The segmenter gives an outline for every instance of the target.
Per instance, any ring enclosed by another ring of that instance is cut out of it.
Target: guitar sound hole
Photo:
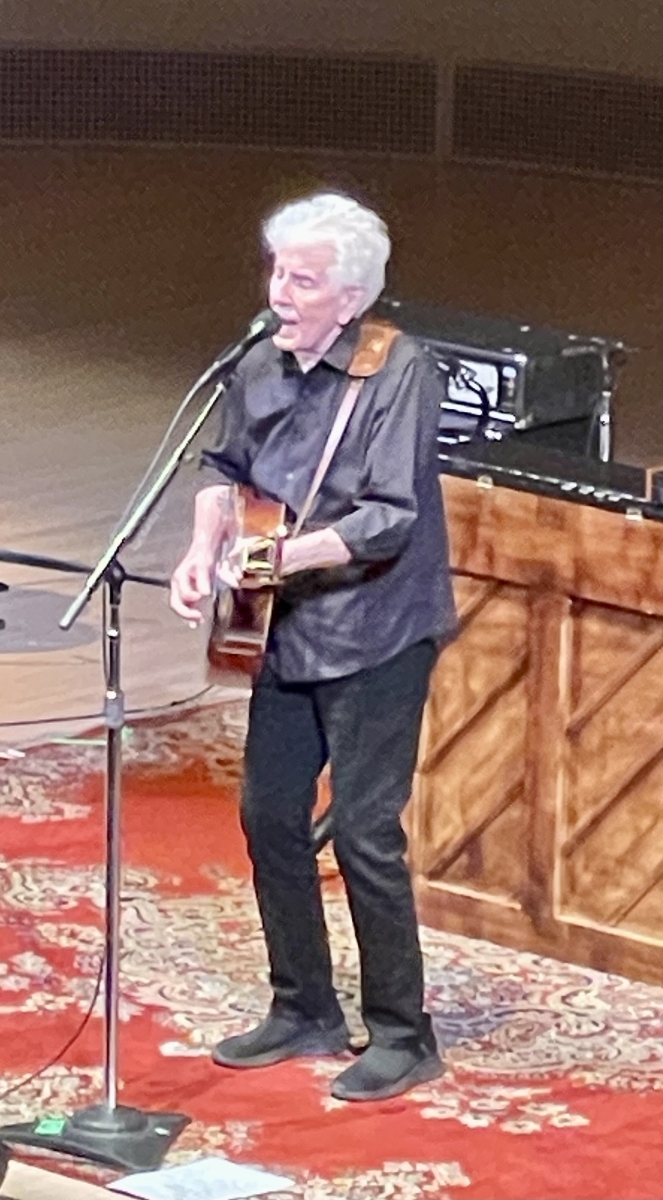
[[[261,637],[264,626],[267,599],[265,594],[257,591],[237,591],[235,598],[233,626],[238,631],[244,634],[254,633]]]

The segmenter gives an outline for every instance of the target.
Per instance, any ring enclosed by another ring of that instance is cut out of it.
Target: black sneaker
[[[398,1095],[418,1085],[440,1077],[444,1071],[444,1067],[436,1049],[424,1043],[417,1043],[406,1046],[391,1048],[369,1045],[356,1062],[338,1076],[331,1087],[331,1093],[334,1098],[349,1101],[364,1101],[384,1099]]]
[[[318,1020],[292,1014],[282,1015],[270,1012],[263,1022],[249,1032],[224,1039],[213,1049],[211,1057],[216,1064],[236,1068],[245,1068],[266,1066],[298,1057],[308,1057],[340,1054],[349,1047],[349,1032],[344,1019],[335,1016],[330,1020]]]

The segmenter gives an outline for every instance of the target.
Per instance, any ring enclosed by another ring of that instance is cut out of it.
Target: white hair
[[[386,264],[390,255],[391,245],[386,225],[376,213],[349,197],[334,193],[320,193],[285,205],[272,214],[263,224],[263,238],[271,253],[296,245],[332,243],[338,259],[329,272],[343,286],[361,285],[366,291],[357,315],[361,315],[374,303],[384,288]]]

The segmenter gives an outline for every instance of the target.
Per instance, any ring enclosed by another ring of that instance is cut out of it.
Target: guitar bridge
[[[254,539],[246,549],[246,556],[243,565],[243,578],[258,582],[264,586],[278,584],[280,577],[282,546],[286,532],[285,528],[280,527],[273,536]]]

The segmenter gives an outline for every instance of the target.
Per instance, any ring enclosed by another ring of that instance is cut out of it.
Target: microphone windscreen
[[[280,329],[282,322],[275,312],[270,308],[266,308],[256,315],[249,327],[249,336],[271,336]]]

